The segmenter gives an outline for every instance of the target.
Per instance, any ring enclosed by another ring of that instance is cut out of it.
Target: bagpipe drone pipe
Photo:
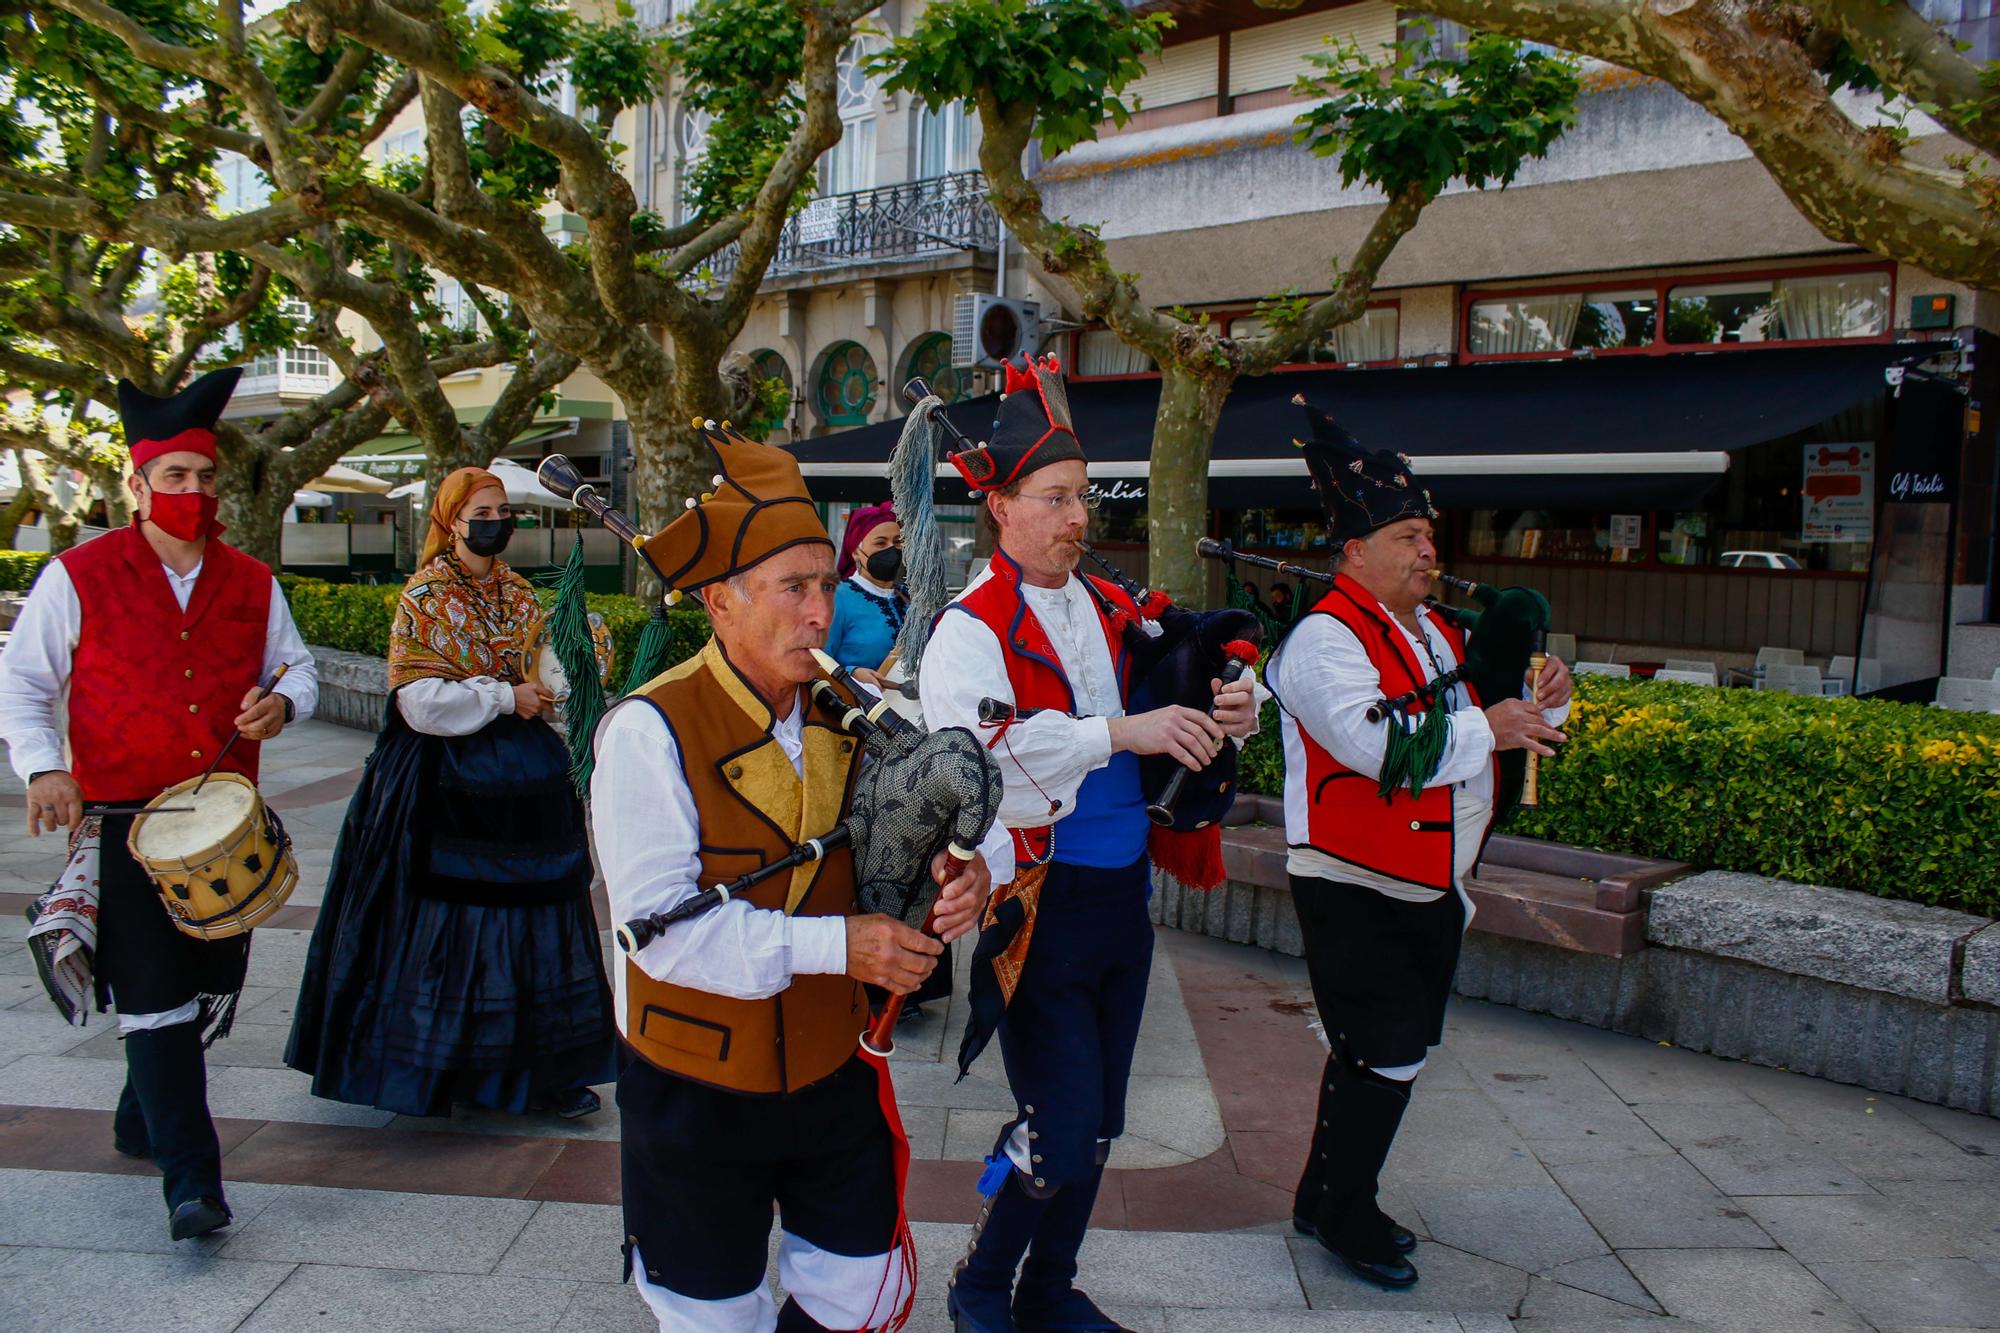
[[[1232,681],[1257,665],[1263,630],[1255,614],[1242,610],[1196,611],[1175,605],[1165,594],[1146,589],[1080,541],[1078,546],[1133,603],[1137,616],[1085,581],[1130,658],[1133,686],[1128,713],[1178,704],[1209,713],[1214,702],[1212,680]],[[1140,757],[1141,787],[1155,828],[1148,844],[1153,864],[1191,887],[1212,888],[1224,882],[1219,825],[1237,796],[1238,746],[1228,742],[1198,774],[1168,756]],[[923,510],[937,456],[937,446],[926,438],[905,454],[902,444],[891,464],[892,483],[907,472],[907,482],[895,489],[898,514],[904,516],[906,561],[912,559],[914,516]],[[974,447],[945,415],[934,410],[938,401],[922,379],[907,382],[904,396],[923,412],[912,412],[915,421],[934,423],[960,451]],[[1148,620],[1160,631],[1155,635],[1145,627]]]
[[[1423,686],[1395,699],[1381,699],[1369,710],[1369,721],[1397,721],[1400,731],[1410,733],[1408,709],[1421,704],[1428,717],[1433,699],[1460,681],[1468,683],[1484,705],[1521,696],[1524,684],[1532,691],[1545,661],[1544,647],[1552,610],[1545,595],[1519,585],[1503,588],[1458,578],[1433,568],[1430,576],[1441,586],[1470,596],[1478,609],[1427,599],[1430,609],[1466,635],[1466,661]],[[1537,805],[1539,757],[1521,749],[1500,753],[1495,809],[1496,825],[1520,805]],[[1238,551],[1229,542],[1203,539],[1197,549],[1204,558],[1237,562],[1298,579],[1331,586],[1334,576],[1301,565]],[[1413,779],[1419,786],[1435,768],[1435,754],[1426,769],[1424,751],[1442,746],[1442,733],[1434,733],[1430,743],[1391,747],[1390,762],[1383,775],[1384,794]],[[1425,736],[1420,723],[1414,735]]]

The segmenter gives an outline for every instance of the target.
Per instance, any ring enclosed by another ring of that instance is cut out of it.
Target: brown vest
[[[780,858],[798,842],[826,833],[847,811],[861,754],[857,741],[828,722],[808,714],[803,727],[803,782],[771,732],[771,713],[712,640],[702,653],[652,681],[640,693],[662,711],[677,741],[700,824],[701,887],[728,881]],[[792,1093],[833,1073],[852,1057],[868,1016],[860,984],[843,975],[797,975],[781,993],[763,1000],[740,1000],[655,980],[627,958],[625,1036],[638,1055],[669,1073],[736,1092],[755,1094]],[[754,907],[807,916],[847,916],[855,910],[852,854],[844,848],[759,883],[741,896]]]

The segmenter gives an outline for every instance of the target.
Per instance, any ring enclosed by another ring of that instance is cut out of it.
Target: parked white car
[[[1791,555],[1779,552],[1757,551],[1728,551],[1721,554],[1720,563],[1722,567],[1796,571],[1804,569],[1801,563]]]

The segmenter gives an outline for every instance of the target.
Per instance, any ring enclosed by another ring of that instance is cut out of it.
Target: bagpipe
[[[1177,605],[1163,593],[1145,588],[1081,541],[1077,546],[1133,604],[1129,610],[1087,579],[1085,585],[1118,636],[1130,664],[1131,693],[1129,711],[1136,712],[1177,704],[1212,713],[1214,699],[1211,680],[1233,681],[1257,664],[1264,631],[1257,616],[1245,610],[1194,611]],[[1236,798],[1238,750],[1227,743],[1198,774],[1169,756],[1140,756],[1141,787],[1155,831],[1148,844],[1152,863],[1190,887],[1213,888],[1224,881],[1219,834],[1220,822]],[[961,452],[973,445],[942,412],[928,415]],[[920,406],[935,399],[925,381],[913,378],[904,387],[905,398]],[[936,451],[927,450],[931,457],[910,459],[921,466],[923,485],[928,489]],[[905,549],[909,559],[911,525],[905,522]],[[1004,728],[1017,715],[987,724]]]
[[[1531,699],[1547,662],[1545,648],[1551,610],[1547,597],[1535,590],[1517,586],[1502,588],[1459,578],[1434,568],[1430,572],[1435,584],[1469,596],[1479,608],[1454,606],[1431,597],[1424,600],[1431,611],[1466,635],[1465,661],[1404,695],[1379,699],[1367,711],[1369,722],[1395,721],[1393,735],[1408,739],[1391,745],[1382,776],[1383,795],[1414,781],[1413,792],[1434,769],[1444,743],[1441,722],[1424,725],[1428,719],[1444,717],[1431,704],[1448,689],[1463,682],[1488,703],[1519,696],[1525,681]],[[1498,755],[1499,777],[1495,804],[1496,822],[1507,817],[1518,806],[1538,806],[1539,756],[1524,750],[1510,750]],[[1293,563],[1239,551],[1229,542],[1203,538],[1197,550],[1205,558],[1237,562],[1297,580],[1332,586],[1334,575]],[[1412,727],[1410,709],[1421,707],[1424,716]]]

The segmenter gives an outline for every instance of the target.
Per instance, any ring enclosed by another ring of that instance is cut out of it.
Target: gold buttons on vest
[[[187,641],[190,637],[190,632],[185,630],[181,631],[179,636],[182,641]]]
[[[203,752],[199,749],[191,750],[191,758],[198,759],[203,758]]]
[[[194,671],[190,668],[184,670],[184,678],[188,679],[192,679],[194,675]]]
[[[743,767],[739,764],[731,764],[726,771],[728,777],[732,780],[740,780],[743,775]]]
[[[1412,820],[1409,826],[1412,831],[1420,831],[1420,821]]]
[[[199,713],[199,705],[191,703],[188,707],[188,711],[192,714]]]

